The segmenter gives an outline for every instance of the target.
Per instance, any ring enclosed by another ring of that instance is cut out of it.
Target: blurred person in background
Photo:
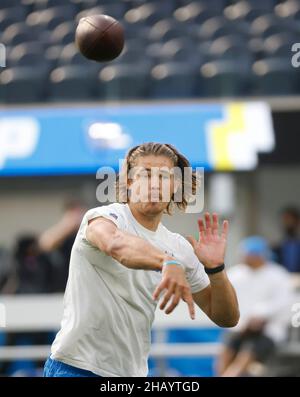
[[[7,278],[1,290],[1,294],[33,294],[48,293],[52,291],[53,279],[52,265],[48,257],[40,250],[37,237],[33,235],[24,235],[17,240],[15,248],[13,252],[11,268]],[[37,345],[50,344],[49,332],[11,332],[4,335],[4,344],[8,346],[14,346],[24,344]],[[11,373],[16,365],[12,362],[0,362],[0,374],[7,375]],[[41,367],[41,361],[30,362],[19,364],[19,368],[23,366],[28,369],[28,367],[35,368]]]
[[[39,239],[39,246],[46,254],[47,252],[53,263],[55,276],[53,287],[53,292],[64,292],[68,276],[69,267],[69,263],[72,247],[84,214],[87,209],[83,203],[77,200],[68,200],[65,205],[65,211],[60,221],[42,233]]]
[[[11,268],[6,281],[1,289],[1,293],[6,294],[17,294],[40,293],[44,293],[51,292],[52,286],[52,265],[47,256],[40,250],[37,238],[33,235],[24,235],[18,239],[14,250]]]
[[[243,263],[233,266],[228,272],[228,276],[237,293],[240,309],[240,320],[237,326],[226,334],[223,347],[217,362],[217,371],[219,376],[230,377],[249,376],[254,363],[266,363],[272,356],[278,343],[282,342],[287,338],[288,324],[288,317],[292,300],[292,293],[291,280],[288,272],[279,265],[269,260],[271,254],[266,240],[258,235],[247,238],[241,242],[241,251]]]
[[[0,247],[0,291],[2,290],[8,278],[10,270],[11,259],[11,255],[10,251],[3,247]]]
[[[285,267],[289,272],[296,273],[300,273],[300,240],[299,233],[300,219],[300,215],[299,210],[295,207],[290,206],[285,208],[281,212],[281,223],[282,227],[283,235],[282,241],[273,249],[275,255],[276,261]]]

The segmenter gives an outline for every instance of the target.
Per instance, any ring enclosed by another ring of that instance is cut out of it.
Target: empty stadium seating
[[[1,0],[0,21],[1,42],[7,47],[7,67],[0,69],[0,102],[24,101],[93,100],[112,98],[172,98],[235,95],[274,95],[299,94],[300,86],[299,72],[291,66],[291,46],[298,40],[300,29],[300,0],[170,0],[166,1],[152,0],[71,0],[64,2],[57,0]],[[110,63],[96,64],[83,58],[74,45],[74,32],[79,18],[96,13],[106,13],[120,20],[125,28],[126,46],[121,57]],[[24,92],[18,96],[17,89],[24,88]]]

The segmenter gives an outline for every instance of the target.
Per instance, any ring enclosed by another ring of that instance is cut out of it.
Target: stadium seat
[[[150,39],[149,37],[150,27],[145,24],[140,22],[134,23],[129,23],[123,22],[124,32],[125,38],[125,42],[129,41],[127,40],[132,40],[138,38],[146,41]]]
[[[50,69],[54,69],[57,66],[58,60],[62,51],[65,46],[61,45],[52,45],[54,46],[49,46],[45,51],[44,56],[47,61],[49,64]]]
[[[146,57],[152,60],[155,64],[173,61],[174,62],[185,62],[190,64],[196,62],[200,55],[195,52],[195,49],[190,41],[186,39],[173,39],[163,43],[153,43],[149,45],[146,49]]]
[[[148,42],[148,41],[140,37],[134,37],[136,38],[128,39],[126,40],[124,49],[137,49],[135,48],[141,49],[142,55],[144,58],[145,56],[145,48]]]
[[[203,40],[205,41],[200,41],[196,44],[195,45],[195,53],[197,54],[208,61],[210,60],[209,53],[211,46],[214,40]]]
[[[222,36],[229,35],[234,35],[234,34],[245,37],[249,37],[249,24],[244,21],[236,21],[233,23],[221,16],[211,18],[205,21],[198,29],[195,33],[195,37],[201,40],[214,39]]]
[[[285,95],[297,93],[297,70],[291,66],[290,59],[285,57],[283,58],[269,58],[260,60],[254,63],[252,68],[253,74],[253,80],[255,85],[254,94],[259,95]]]
[[[176,20],[180,22],[189,23],[202,23],[206,20],[210,18],[214,17],[218,15],[218,11],[210,8],[207,4],[202,2],[195,1],[183,6],[178,8],[174,11],[173,15]]]
[[[263,57],[276,57],[283,58],[285,57],[289,58],[291,55],[291,51],[292,45],[298,41],[296,35],[285,32],[283,33],[278,33],[270,36],[265,39],[263,43]]]
[[[49,86],[48,97],[50,101],[66,101],[70,100],[75,101],[79,101],[91,99],[92,95],[92,91],[95,80],[90,68],[80,65],[69,65],[67,66],[59,67],[53,70],[50,75],[49,82]]]
[[[50,31],[57,27],[60,24],[65,22],[74,20],[75,12],[73,8],[68,6],[64,6],[60,7],[56,7],[49,9],[37,11],[30,13],[27,18],[26,22],[30,27],[34,26],[38,26],[45,30],[49,30]]]
[[[244,61],[248,62],[248,63],[252,61],[252,57],[251,54],[247,48],[247,41],[241,37],[237,36],[230,35],[228,36],[220,37],[212,41],[212,42],[208,50],[208,55],[211,60],[223,59],[224,60],[234,60],[238,61],[241,59]]]
[[[274,13],[278,16],[283,18],[290,17],[297,19],[299,19],[299,17],[300,5],[298,1],[292,0],[288,0],[281,2],[275,6],[274,11]]]
[[[165,54],[163,51],[163,43],[159,42],[149,43],[148,45],[145,49],[145,55],[147,58],[155,61],[158,62],[160,58],[164,56]]]
[[[253,59],[255,59],[257,60],[263,57],[264,45],[264,41],[263,39],[258,37],[254,37],[249,40],[247,44],[247,47],[251,53],[253,57]]]
[[[220,60],[212,62],[206,63],[200,68],[197,76],[196,93],[199,96],[236,96],[245,95],[247,86],[248,86],[250,78],[248,69],[250,68],[245,61],[242,65],[234,60]]]
[[[265,38],[274,34],[288,32],[292,33],[297,34],[299,30],[299,27],[296,21],[291,18],[280,18],[271,14],[261,16],[257,18],[252,22],[251,27],[251,33],[255,36]]]
[[[187,28],[179,24],[175,21],[171,19],[163,19],[155,24],[151,29],[149,33],[149,39],[153,41],[159,41],[161,42],[170,40],[176,38],[180,38],[185,37],[185,35]]]
[[[199,3],[203,5],[211,10],[219,13],[220,14],[222,13],[228,1],[226,0],[209,0],[211,1],[203,0],[197,0],[197,3]],[[185,6],[193,2],[195,2],[195,0],[181,0],[177,3],[179,3],[179,6]]]
[[[150,65],[148,64],[124,65],[120,65],[108,66],[102,69],[98,77],[97,98],[114,99],[137,99],[146,97],[148,93],[148,88],[147,84],[149,80],[149,73]]]
[[[140,23],[145,24],[150,26],[154,24],[160,20],[168,16],[169,15],[165,13],[161,10],[160,6],[154,3],[148,2],[150,3],[144,4],[138,7],[134,8],[133,8],[127,11],[124,16],[124,20],[128,23]]]
[[[136,43],[134,46],[130,46],[130,47],[126,44],[120,56],[115,60],[114,59],[114,64],[118,63],[123,64],[121,63],[128,64],[133,64],[141,62],[145,59],[144,49],[141,44]]]
[[[15,23],[24,21],[26,17],[26,13],[23,7],[11,7],[13,8],[9,8],[0,10],[0,31],[3,33],[6,28]]]
[[[50,67],[47,61],[42,55],[41,57],[42,51],[41,46],[36,43],[34,44],[20,44],[12,48],[9,54],[9,61],[12,66],[24,66],[29,67],[31,66],[39,69],[43,68],[47,70]]]
[[[171,58],[175,61],[182,61],[187,60],[190,56],[190,54],[194,54],[195,53],[193,44],[190,39],[180,38],[176,38],[165,42],[163,45],[162,50],[166,57]]]
[[[45,87],[46,72],[41,69],[37,68],[33,68],[30,66],[22,66],[18,67],[12,68],[7,68],[1,73],[0,78],[1,89],[6,103],[40,102],[43,98]]]
[[[231,20],[244,19],[245,21],[252,22],[256,18],[263,15],[268,14],[273,11],[274,5],[275,5],[273,0],[267,1],[253,0],[249,1],[245,0],[241,0],[227,6],[224,10],[224,14],[227,18]]]
[[[51,34],[49,38],[49,42],[53,45],[57,44],[64,45],[74,42],[76,25],[72,22],[64,22],[56,27]],[[45,32],[44,37],[49,36],[47,35],[51,32]]]
[[[160,1],[162,0],[151,0],[148,2],[146,2],[138,0],[137,2],[136,0],[136,6],[146,3],[150,3],[155,6],[156,9],[161,11],[162,16],[168,15],[166,16],[171,16],[176,4],[176,0]]]
[[[78,50],[75,44],[71,43],[61,48],[60,47],[60,51],[57,55],[57,65],[59,66],[72,65],[84,65],[88,67],[89,68],[93,63],[85,58]]]
[[[24,42],[31,41],[36,38],[35,33],[37,33],[33,30],[29,29],[29,27],[25,24],[21,22],[19,22],[11,25],[6,28],[2,36],[1,40],[4,44],[8,45],[13,46],[24,43]]]
[[[177,63],[172,62],[156,65],[151,71],[150,96],[154,98],[187,98],[192,97],[194,93],[195,79],[195,71],[190,65],[185,62]]]

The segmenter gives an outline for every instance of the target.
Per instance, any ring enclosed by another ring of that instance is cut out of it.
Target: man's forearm
[[[154,270],[162,270],[162,267],[164,260],[168,259],[167,255],[162,251],[158,249],[148,242],[141,238],[122,231],[117,231],[110,245],[108,254],[126,267],[135,269]]]
[[[221,272],[209,276],[210,280],[211,288],[210,317],[217,325],[224,327],[232,327],[236,325],[239,319],[239,312],[238,303],[235,291],[230,282],[227,276],[225,270]]]

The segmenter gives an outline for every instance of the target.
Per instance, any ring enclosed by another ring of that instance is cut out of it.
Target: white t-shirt
[[[209,279],[195,254],[189,242],[179,234],[169,231],[161,222],[156,231],[151,231],[141,225],[134,217],[128,204],[113,203],[108,205],[89,210],[85,215],[73,246],[70,262],[69,275],[64,298],[64,311],[61,327],[52,346],[51,357],[70,365],[91,371],[101,376],[147,376],[148,370],[147,362],[150,349],[151,337],[151,328],[157,303],[153,301],[152,294],[162,278],[161,271],[137,270],[127,268],[111,257],[94,247],[87,241],[85,233],[89,220],[101,216],[111,220],[121,229],[145,239],[158,248],[173,256],[184,264],[188,281],[193,293],[200,291],[209,285]]]
[[[270,262],[257,269],[253,269],[245,264],[235,265],[228,270],[228,276],[236,291],[240,310],[240,319],[238,324],[232,331],[238,331],[242,329],[252,317],[264,318],[268,321],[264,331],[266,335],[275,341],[279,342],[285,339],[291,313],[291,306],[293,295],[290,277],[288,272],[284,268],[277,264]]]

